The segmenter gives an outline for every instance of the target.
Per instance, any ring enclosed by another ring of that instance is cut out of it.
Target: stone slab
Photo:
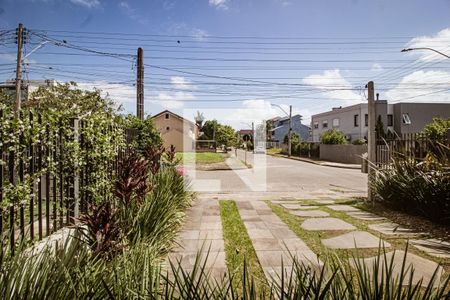
[[[348,212],[352,211],[356,212],[357,211],[361,211],[361,210],[352,206],[348,205],[328,205],[327,207],[333,210],[337,211]]]
[[[384,223],[370,224],[368,227],[373,230],[385,235],[399,235],[414,236],[418,234],[412,230],[395,223],[387,222],[388,223]]]
[[[360,220],[371,221],[379,221],[386,220],[386,218],[382,217],[372,213],[363,211],[351,211],[346,213],[348,214],[348,215],[355,218]]]
[[[274,238],[274,237],[271,231],[267,229],[248,229],[247,231],[250,238],[251,239],[268,238]]]
[[[391,246],[390,244],[371,234],[367,232],[363,231],[354,231],[348,233],[331,238],[327,239],[323,239],[322,242],[326,247],[333,249],[343,249],[366,248],[378,248],[381,246],[386,248]]]
[[[270,250],[275,251],[279,251],[283,250],[280,244],[279,245],[279,240],[275,238],[254,238],[256,239],[252,239],[252,243],[255,250],[256,251],[266,251]]]
[[[405,277],[403,283],[405,285],[409,284],[411,271],[413,271],[412,283],[417,284],[421,279],[422,281],[421,286],[427,286],[436,271],[436,276],[434,284],[438,286],[444,269],[434,262],[411,253],[406,254],[405,269]],[[393,272],[394,276],[399,276],[402,269],[402,265],[404,261],[405,253],[404,251],[393,251],[381,256],[380,258],[376,257],[372,257],[360,260],[366,265],[369,272],[373,272],[373,265],[376,259],[379,259],[379,266],[383,268],[386,258],[388,266],[392,261],[393,267]],[[355,262],[350,261],[354,265]],[[381,270],[380,275],[381,277]]]
[[[311,219],[307,219],[302,223],[301,227],[304,229],[309,230],[351,230],[356,229],[354,226],[340,219],[336,218],[309,218]]]
[[[424,240],[411,240],[410,242],[413,246],[422,251],[423,251],[432,256],[440,258],[450,258],[450,244],[449,242],[445,242],[437,239],[426,239]]]
[[[287,209],[292,210],[310,209],[315,209],[319,207],[311,205],[292,204],[283,204],[280,206],[282,206]]]
[[[332,200],[320,199],[319,200],[315,200],[313,201],[319,204],[326,205],[334,204],[336,202]]]
[[[290,213],[297,216],[302,217],[328,217],[330,214],[326,212],[319,210],[298,210],[296,211],[291,211]]]

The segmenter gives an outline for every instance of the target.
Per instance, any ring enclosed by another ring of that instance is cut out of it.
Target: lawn
[[[181,163],[193,163],[195,159],[195,161],[197,165],[202,165],[218,163],[224,162],[226,158],[226,154],[221,153],[207,152],[180,152],[176,154],[177,158],[181,159]]]

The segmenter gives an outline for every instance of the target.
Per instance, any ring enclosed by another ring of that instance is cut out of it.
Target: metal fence
[[[37,142],[30,139],[26,140],[24,132],[18,139],[20,146],[4,143],[4,133],[0,127],[0,137],[2,142],[0,146],[1,161],[0,166],[0,241],[2,241],[2,247],[8,246],[13,253],[18,241],[41,239],[67,225],[74,223],[75,218],[80,213],[86,212],[89,204],[92,200],[92,195],[86,187],[98,176],[90,163],[90,155],[96,154],[91,151],[92,143],[88,142],[80,129],[84,128],[88,121],[79,121],[75,119],[70,119],[70,133],[64,132],[59,128],[52,128],[44,123],[45,131],[38,134]],[[76,143],[85,157],[82,157],[87,163],[78,168],[70,168],[71,163],[65,151],[67,143]],[[126,152],[126,147],[117,147],[115,158],[105,162],[106,172],[102,172],[102,176],[114,177],[118,171],[120,157]],[[33,125],[42,127],[41,115],[34,116],[30,113],[29,118],[31,126],[28,130],[33,130]],[[125,145],[130,144],[137,134],[135,130],[125,130]],[[11,116],[4,116],[0,110],[0,118],[11,118]]]

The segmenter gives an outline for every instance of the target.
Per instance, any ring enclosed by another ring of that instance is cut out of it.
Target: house
[[[390,104],[385,100],[378,100],[374,102],[377,119],[380,117],[383,123],[385,132],[395,133],[399,135],[406,133],[416,133],[422,131],[425,126],[432,121],[433,117],[450,118],[450,104],[444,103],[408,103],[402,102]],[[367,139],[368,133],[368,103],[361,103],[351,106],[334,108],[330,111],[318,114],[312,116],[311,120],[312,142],[319,142],[321,134],[330,129],[336,129],[342,132],[350,142],[360,139]]]
[[[192,122],[168,110],[166,110],[159,113],[152,117],[155,127],[158,129],[163,140],[163,146],[167,149],[171,147],[171,145],[175,146],[176,151],[182,152],[186,152],[195,151],[195,143],[198,137],[198,129],[196,125]]]
[[[272,128],[268,130],[268,141],[274,142],[278,142],[283,143],[284,137],[288,134],[289,130],[289,117],[276,117],[269,120],[272,124]],[[298,114],[293,116],[292,117],[292,133],[296,133],[303,141],[308,141],[310,138],[310,127],[305,125],[301,123],[302,116]]]
[[[21,102],[27,101],[30,94],[35,91],[40,87],[49,87],[57,85],[55,80],[23,80],[21,88]],[[0,89],[8,95],[13,99],[16,93],[15,80],[10,80],[0,84]]]

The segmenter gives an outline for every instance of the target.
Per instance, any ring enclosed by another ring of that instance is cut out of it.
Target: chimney
[[[376,93],[376,99],[378,102],[379,98],[379,93]]]

